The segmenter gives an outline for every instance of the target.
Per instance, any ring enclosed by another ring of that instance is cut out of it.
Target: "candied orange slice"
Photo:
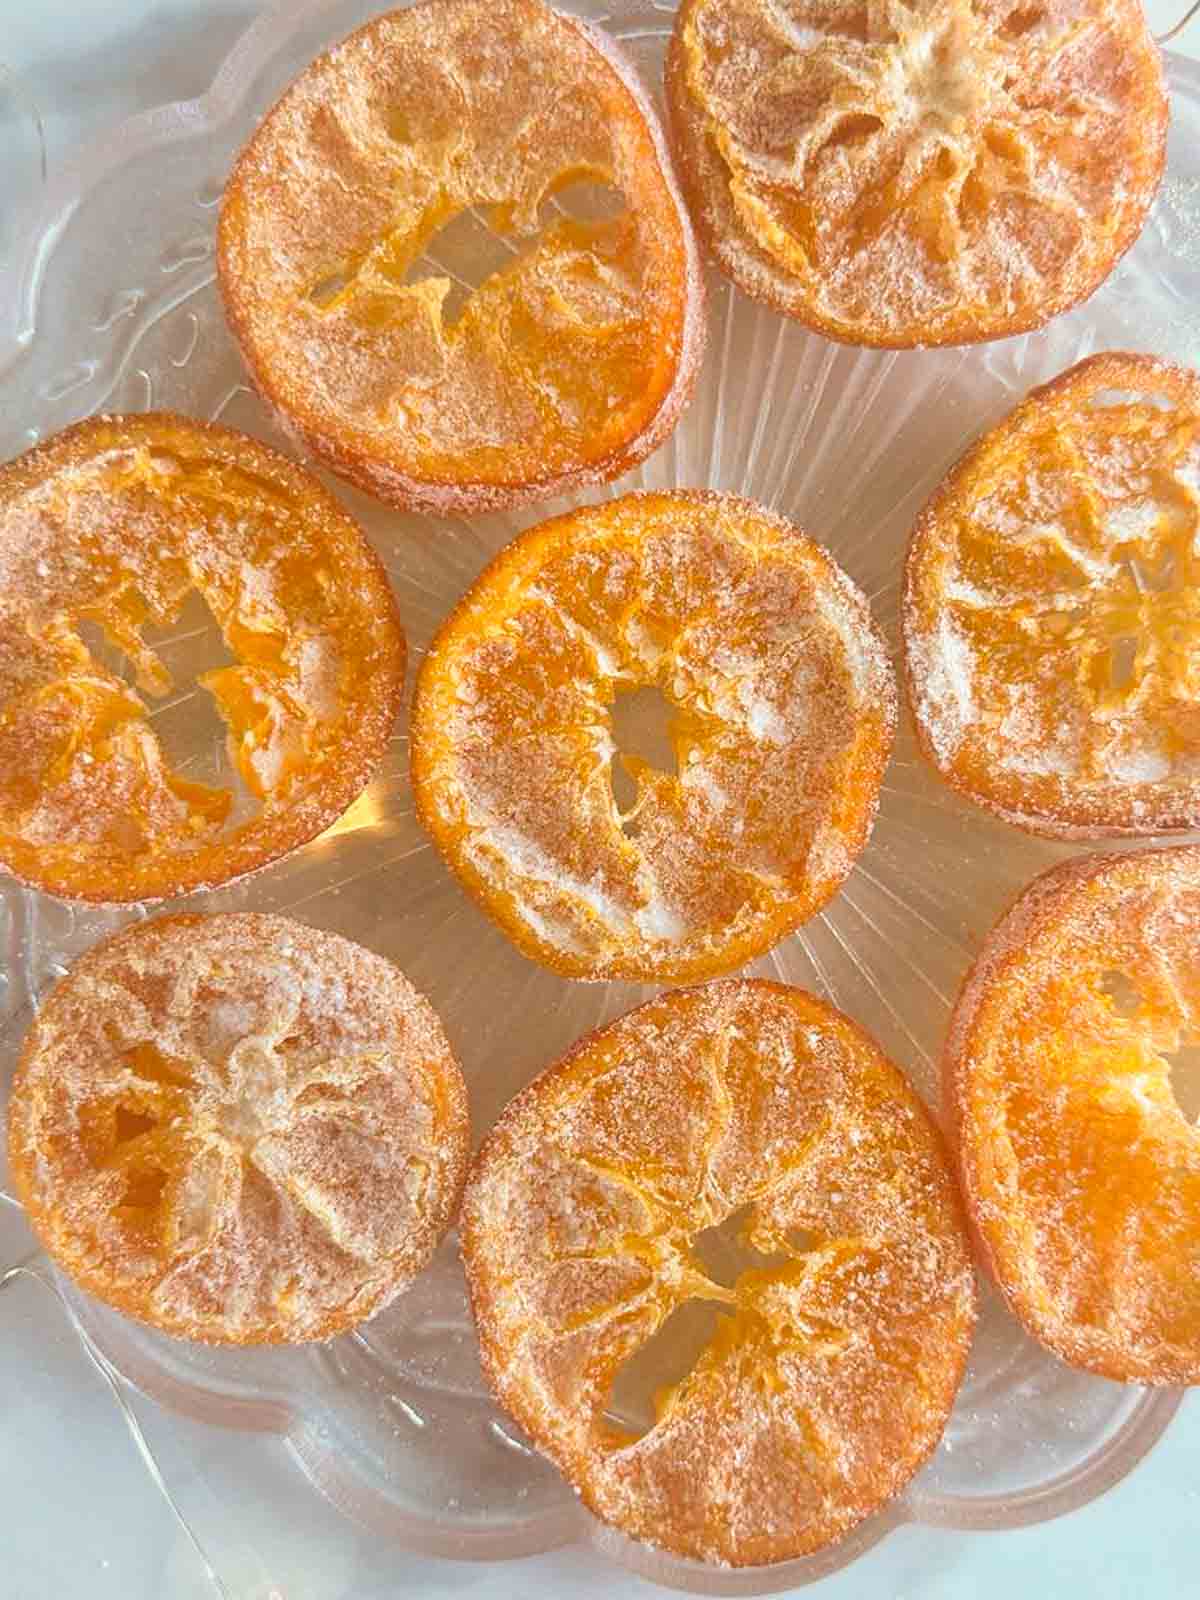
[[[88,952],[46,999],[24,1047],[9,1106],[9,1170],[33,1227],[58,1265],[88,1293],[170,1334],[210,1342],[249,1344],[325,1339],[374,1315],[423,1268],[450,1222],[465,1175],[468,1145],[466,1090],[435,1013],[395,967],[347,940],[272,915],[177,916],[134,926]]]
[[[1139,1383],[1200,1384],[1200,913],[1200,847],[1179,846],[1140,853],[1081,858],[1041,875],[991,932],[958,1001],[945,1053],[946,1089],[957,1125],[965,1192],[992,1272],[1011,1308],[1031,1334],[1064,1360],[1112,1379]]]
[[[668,56],[667,95],[674,140],[693,215],[720,266],[744,290],[833,338],[864,345],[904,347],[994,339],[1037,327],[1095,291],[1142,228],[1164,168],[1168,111],[1160,59],[1138,0],[682,0]]]
[[[463,1202],[462,1243],[486,1376],[497,1397],[600,1517],[630,1535],[683,1555],[737,1566],[775,1562],[808,1553],[838,1538],[900,1490],[939,1441],[962,1376],[975,1318],[975,1283],[958,1203],[937,1131],[907,1083],[862,1030],[828,1005],[783,984],[732,980],[666,994],[583,1040],[511,1103],[475,1158]]]
[[[944,481],[917,521],[907,561],[904,632],[909,693],[923,754],[962,793],[1031,831],[1068,836],[1162,832],[1200,825],[1200,377],[1151,357],[1114,353],[1093,356],[1032,393],[1006,420],[976,443]]]
[[[309,473],[248,436],[167,413],[97,418],[72,427],[0,469],[0,862],[25,882],[64,897],[116,902],[158,898],[220,883],[255,869],[315,837],[355,799],[384,755],[405,678],[405,642],[386,575],[356,523]],[[209,696],[227,732],[228,783],[199,782],[185,770],[205,754],[183,722],[189,700],[201,720]],[[191,682],[176,682],[168,661],[185,661],[191,638],[219,629],[228,661]],[[162,740],[166,719],[193,749],[174,767]]]
[[[261,391],[316,456],[366,490],[405,508],[473,511],[546,498],[580,482],[612,479],[641,460],[671,431],[694,382],[703,343],[702,283],[697,252],[657,123],[634,71],[601,31],[532,0],[425,0],[375,19],[307,68],[267,116],[236,164],[225,193],[219,232],[220,281],[230,321]]]
[[[524,953],[571,977],[656,979],[707,976],[759,955],[809,917],[837,891],[867,841],[895,728],[894,686],[885,648],[861,594],[824,551],[782,519],[747,501],[703,491],[632,495],[550,520],[515,539],[480,577],[431,644],[418,680],[410,732],[416,809],[454,872]],[[613,718],[645,692],[658,696],[669,721],[659,762],[619,750]]]

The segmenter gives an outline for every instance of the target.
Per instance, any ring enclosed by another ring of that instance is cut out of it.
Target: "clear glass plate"
[[[840,1569],[903,1522],[963,1529],[1014,1528],[1081,1506],[1127,1473],[1167,1426],[1181,1394],[1114,1385],[1070,1370],[1030,1342],[988,1292],[969,1372],[941,1449],[903,1496],[834,1549],[776,1568],[726,1574],[660,1555],[600,1527],[485,1396],[453,1239],[426,1276],[363,1331],[317,1349],[224,1353],[161,1338],[58,1284],[88,1346],[139,1389],[187,1416],[284,1437],[312,1484],[357,1522],[418,1552],[497,1559],[584,1539],[648,1578],[693,1592],[754,1594],[794,1587]],[[965,444],[1028,387],[1099,347],[1143,348],[1200,366],[1200,68],[1167,55],[1174,107],[1167,178],[1142,239],[1094,299],[1039,334],[962,351],[876,353],[835,346],[760,309],[711,276],[709,352],[695,399],[673,440],[610,493],[637,486],[713,485],[775,505],[830,547],[861,585],[895,646],[899,564],[915,510]],[[60,178],[0,283],[1,457],[96,409],[178,408],[284,442],[249,389],[217,303],[213,261],[215,209],[230,159],[276,94],[313,54],[373,12],[363,0],[313,0],[272,10],[244,36],[205,98],[138,117]],[[247,883],[203,898],[203,907],[279,909],[348,935],[396,960],[439,1008],[466,1070],[478,1135],[519,1087],[578,1036],[647,996],[647,988],[569,984],[521,959],[451,881],[412,817],[402,723],[383,771],[343,820],[311,846]],[[752,968],[823,993],[868,1027],[936,1107],[936,1062],[955,986],[998,911],[1034,873],[1069,850],[1029,839],[959,802],[922,767],[903,727],[872,842],[844,890],[819,918]],[[400,516],[335,483],[376,542],[394,581],[415,661],[436,625],[485,561],[519,529],[573,501],[519,515],[444,522]],[[38,993],[95,939],[140,913],[72,908],[4,882],[0,887],[4,1080]],[[606,24],[657,86],[671,4],[578,2],[572,8]],[[221,763],[222,731],[198,692],[189,755],[200,770]],[[182,673],[202,669],[218,640],[187,631],[169,646]],[[442,263],[469,276],[471,259]]]

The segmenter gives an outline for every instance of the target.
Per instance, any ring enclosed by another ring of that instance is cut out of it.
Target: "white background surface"
[[[234,1600],[430,1600],[450,1593],[494,1600],[520,1593],[555,1600],[662,1594],[585,1554],[563,1553],[492,1567],[425,1561],[384,1551],[365,1562],[348,1559],[344,1542],[322,1535],[331,1516],[302,1484],[288,1503],[255,1504],[255,1483],[236,1481],[238,1452],[225,1437],[194,1425],[172,1435],[173,1423],[153,1437],[209,1458],[208,1481],[219,1480],[227,1458],[228,1511],[211,1502],[186,1506],[201,1545],[222,1527],[224,1589],[150,1478],[105,1378],[90,1364],[48,1292],[34,1280],[18,1276],[0,1294],[0,1600],[209,1600],[222,1593]],[[1200,1593],[1200,1400],[1193,1396],[1152,1456],[1118,1487],[1074,1517],[996,1536],[901,1530],[879,1552],[828,1583],[803,1592],[817,1600],[1007,1600],[1023,1592],[1037,1600],[1169,1600]],[[0,253],[11,240],[15,214],[39,176],[40,157],[29,111],[37,108],[50,172],[76,143],[92,139],[135,111],[201,93],[258,7],[247,0],[0,0]],[[19,1215],[0,1204],[0,1275],[30,1252],[31,1240]],[[1186,8],[1186,0],[1148,0],[1152,24],[1161,32]],[[1199,19],[1173,47],[1200,58]],[[148,1431],[162,1424],[151,1408],[141,1408]]]

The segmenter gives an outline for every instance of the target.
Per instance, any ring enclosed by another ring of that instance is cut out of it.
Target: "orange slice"
[[[405,508],[476,511],[551,497],[578,483],[610,480],[642,460],[673,428],[694,381],[704,338],[699,258],[655,117],[633,70],[601,31],[532,0],[423,0],[373,20],[307,68],[271,111],[239,158],[224,195],[218,245],[220,280],[229,319],[260,390],[311,452],[364,489]]]
[[[1168,112],[1159,53],[1135,0],[757,0],[682,0],[667,63],[667,95],[674,139],[694,217],[719,264],[742,289],[833,338],[857,344],[902,347],[994,339],[1037,327],[1095,291],[1142,228],[1164,168]]]
[[[897,1492],[938,1443],[962,1376],[975,1317],[975,1284],[958,1204],[936,1129],[902,1076],[850,1020],[798,989],[755,981],[726,981],[664,995],[587,1038],[513,1100],[477,1155],[463,1201],[462,1242],[486,1376],[497,1397],[605,1522],[680,1555],[737,1566],[784,1561],[835,1541]],[[639,1367],[643,1384],[667,1377],[638,1428],[623,1412],[622,1373]]]
[[[1200,377],[1149,356],[1111,353],[1091,357],[1030,394],[1010,416],[973,446],[940,486],[916,524],[907,561],[904,630],[909,696],[924,755],[954,788],[1030,831],[1076,837],[1181,830],[1200,822]]]
[[[747,501],[705,491],[630,495],[551,520],[522,534],[488,567],[434,639],[420,672],[411,724],[413,788],[419,815],[456,875],[524,953],[570,977],[663,979],[707,976],[758,956],[812,915],[837,891],[867,841],[894,732],[894,689],[885,647],[861,595],[825,552],[780,518]],[[670,719],[667,767],[618,750],[613,737],[617,702],[640,691],[659,694]],[[618,804],[614,782],[632,791],[627,809]]]
[[[242,914],[172,917],[130,928],[87,953],[48,997],[26,1042],[9,1104],[9,1170],[36,1232],[59,1266],[90,1294],[172,1335],[211,1342],[244,1344],[325,1339],[374,1315],[421,1271],[451,1220],[465,1173],[468,1139],[465,1086],[436,1016],[396,968],[346,940],[278,917]]]
[[[1010,1306],[1032,1335],[1065,1360],[1112,1379],[1139,1383],[1200,1384],[1200,1027],[1200,847],[1176,848],[1072,861],[1039,877],[991,933],[958,1001],[945,1056],[946,1087],[956,1120],[966,1197],[995,1277]]]
[[[312,839],[342,813],[369,781],[390,737],[404,681],[405,643],[386,575],[356,523],[309,473],[248,436],[163,412],[80,422],[0,469],[0,864],[26,882],[66,898],[118,902],[160,898],[221,883],[251,871]],[[208,696],[225,726],[232,780],[221,786],[187,775],[199,747],[174,766],[160,730],[191,699],[200,719]],[[187,640],[215,622],[230,660],[192,682],[176,682],[168,661],[187,659]]]

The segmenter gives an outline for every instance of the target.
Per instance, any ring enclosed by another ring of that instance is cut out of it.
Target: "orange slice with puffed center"
[[[88,952],[49,994],[24,1045],[9,1105],[9,1168],[30,1222],[57,1264],[85,1290],[123,1312],[176,1336],[216,1343],[279,1343],[328,1338],[373,1316],[423,1268],[452,1219],[466,1169],[468,1136],[465,1086],[434,1011],[391,964],[345,939],[273,915],[177,916],[134,926]]]
[[[862,345],[909,347],[993,339],[1036,328],[1092,293],[1139,235],[1165,163],[1168,111],[1161,61],[1138,0],[777,0],[682,0],[670,46],[666,83],[673,138],[696,224],[721,266],[742,289],[830,337]]]

